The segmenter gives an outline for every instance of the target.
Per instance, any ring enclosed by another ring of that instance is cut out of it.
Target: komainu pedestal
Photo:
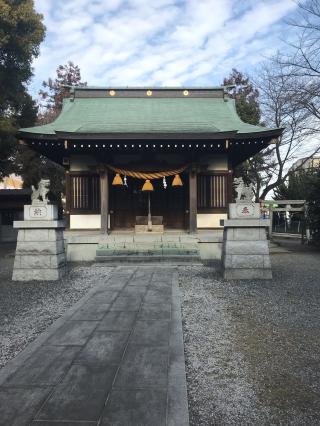
[[[260,207],[258,203],[246,202],[238,202],[229,205],[229,219],[224,221],[224,233],[222,259],[223,265],[223,273],[225,279],[272,279],[272,273],[269,252],[269,247],[266,235],[266,229],[269,225],[269,220],[260,219]]]
[[[66,270],[66,258],[64,244],[64,234],[63,236],[64,225],[62,221],[57,220],[57,207],[40,201],[33,201],[33,204],[24,206],[24,221],[14,221],[14,227],[18,229],[18,237],[12,279],[18,281],[41,280],[57,280],[65,274]]]

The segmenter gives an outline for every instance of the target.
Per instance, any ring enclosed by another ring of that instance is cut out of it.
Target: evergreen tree
[[[320,171],[318,171],[310,186],[309,192],[307,198],[307,225],[310,230],[311,237],[311,241],[316,244],[320,246]]]
[[[280,184],[274,191],[276,200],[306,200],[306,218],[307,226],[310,230],[311,237],[311,241],[317,244],[320,244],[320,169],[311,169],[309,170],[300,170],[290,174],[288,180]]]
[[[34,4],[33,0],[0,0],[0,178],[13,171],[14,166],[13,161],[15,156],[16,144],[16,140],[14,136],[19,127],[33,125],[35,121],[37,111],[35,103],[27,92],[26,86],[32,76],[32,71],[31,64],[33,59],[39,55],[39,46],[44,37],[45,28],[42,22],[43,17],[34,11]]]
[[[43,124],[51,122],[58,116],[62,108],[63,99],[69,96],[68,86],[85,86],[86,82],[81,82],[81,74],[79,66],[70,61],[65,65],[59,65],[56,71],[57,76],[54,80],[50,78],[42,83],[43,89],[39,90],[40,102],[43,111],[39,114],[38,121],[39,123]]]
[[[24,187],[36,186],[42,177],[50,179],[50,190],[49,199],[61,206],[61,195],[64,191],[64,168],[43,156],[22,145],[19,149],[16,161],[16,167],[24,182]],[[39,94],[45,102],[43,106],[44,112],[38,114],[37,120],[37,124],[45,124],[53,121],[61,111],[63,99],[69,95],[69,89],[65,86],[78,85],[86,85],[81,80],[80,68],[69,61],[68,64],[58,66],[57,71],[57,77],[53,80],[49,78],[46,82],[43,82],[43,87],[47,90],[40,90]]]
[[[244,122],[254,125],[260,125],[261,111],[259,101],[259,90],[253,86],[248,76],[236,69],[232,69],[232,71],[228,77],[224,79],[223,83],[227,88],[228,93],[231,98],[235,99],[236,109],[239,116]],[[236,168],[234,172],[235,177],[242,177],[246,183],[252,183],[254,186],[256,201],[259,201],[259,195],[265,179],[261,176],[267,176],[272,166],[270,156],[270,150],[266,149],[263,153],[259,153],[238,166]]]
[[[249,77],[244,74],[236,69],[232,69],[232,71],[228,77],[224,78],[223,82],[224,86],[230,86],[228,90],[229,96],[235,99],[237,113],[244,122],[255,125],[259,125],[261,114],[259,103],[259,92],[253,85],[250,81]]]
[[[280,184],[274,191],[274,198],[278,200],[284,199],[291,200],[302,200],[306,199],[309,195],[312,186],[317,177],[314,171],[309,171],[301,170],[290,174],[287,181]]]
[[[21,176],[23,180],[23,187],[28,189],[32,185],[37,186],[40,180],[44,178],[50,180],[50,191],[48,195],[50,201],[58,205],[60,218],[62,215],[62,194],[64,193],[65,175],[64,167],[39,154],[26,146],[23,145],[18,147],[15,163],[15,172]]]
[[[64,191],[64,168],[55,163],[43,156],[26,147],[20,147],[16,161],[17,168],[19,173],[22,177],[24,182],[24,187],[29,187],[32,185],[37,185],[41,178],[46,178],[50,179],[50,189],[49,198],[52,202],[57,203],[61,208],[61,196]],[[44,88],[39,93],[43,102],[43,107],[44,111],[39,113],[37,119],[37,124],[45,124],[53,121],[59,114],[62,108],[63,99],[69,96],[69,89],[65,86],[86,85],[86,83],[81,82],[81,77],[80,68],[69,61],[66,65],[59,65],[56,71],[58,76],[53,80],[50,78],[42,83]]]

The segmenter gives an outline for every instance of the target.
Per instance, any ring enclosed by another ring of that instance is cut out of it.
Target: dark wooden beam
[[[227,183],[227,202],[228,204],[233,202],[233,170],[231,169],[230,168],[228,172]]]
[[[71,200],[71,187],[70,174],[69,170],[66,170],[65,176],[66,192],[66,207],[65,218],[66,226],[69,230],[70,226],[70,220]]]
[[[100,192],[101,220],[101,233],[103,234],[107,234],[108,232],[108,226],[109,204],[109,193],[108,176],[108,172],[106,171],[101,171],[100,174]]]
[[[190,170],[189,175],[189,233],[193,233],[197,232],[197,172],[194,170]]]

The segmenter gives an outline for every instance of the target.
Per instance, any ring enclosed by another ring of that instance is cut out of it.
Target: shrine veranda
[[[63,110],[54,122],[41,126],[20,129],[18,136],[21,142],[65,167],[66,175],[66,194],[65,217],[68,231],[66,235],[85,237],[89,230],[94,240],[100,234],[134,234],[135,226],[141,224],[147,226],[148,202],[150,196],[150,213],[153,226],[162,225],[164,235],[197,233],[219,237],[222,233],[222,220],[227,218],[228,204],[233,201],[232,181],[233,171],[236,166],[276,141],[283,130],[251,125],[243,122],[237,114],[234,101],[228,96],[224,87],[201,88],[122,88],[70,87],[70,98],[64,99]],[[149,176],[158,176],[150,179],[153,189],[150,193],[141,189]],[[120,185],[114,185],[117,172],[120,177]],[[177,175],[182,184],[174,185],[173,181]]]

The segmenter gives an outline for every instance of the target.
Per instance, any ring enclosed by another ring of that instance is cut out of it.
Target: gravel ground
[[[260,282],[250,281],[227,282],[211,267],[197,266],[179,267],[179,276],[183,299],[183,313],[188,390],[191,425],[320,425],[320,316],[319,312],[320,292],[320,253],[287,243],[288,253],[280,253],[272,257],[274,279]],[[0,251],[0,368],[23,349],[92,287],[111,272],[111,267],[73,266],[68,276],[59,282],[42,282],[20,283],[11,281],[14,247],[2,244]]]
[[[14,246],[3,243],[0,247],[0,369],[10,360],[14,357],[67,310],[71,306],[75,303],[92,287],[97,283],[97,279],[103,279],[110,274],[112,268],[108,267],[78,266],[73,266],[67,276],[60,281],[40,282],[12,282],[11,278],[13,262]]]
[[[197,266],[179,269],[180,286],[183,294],[183,313],[190,421],[192,425],[320,425],[320,417],[320,253],[298,247],[299,251],[272,256],[274,279],[266,281],[223,281],[213,268]]]

